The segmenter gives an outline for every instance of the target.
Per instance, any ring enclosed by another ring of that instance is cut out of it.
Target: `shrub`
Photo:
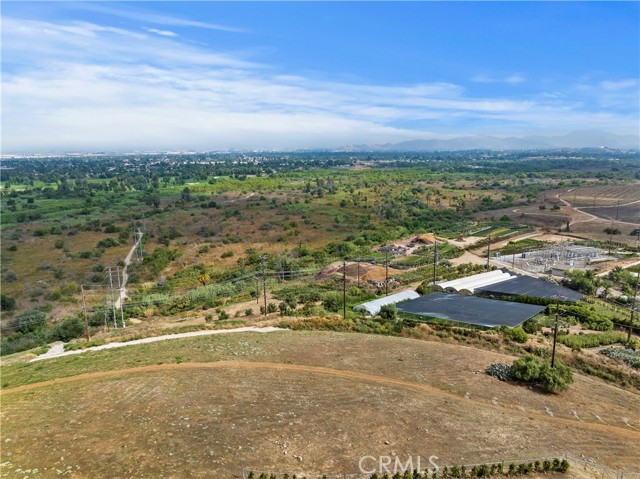
[[[342,298],[339,294],[334,292],[330,292],[325,295],[322,302],[322,305],[324,309],[330,312],[338,312],[342,306]]]
[[[616,347],[618,348],[606,348],[600,351],[600,355],[601,354],[614,359],[620,360],[624,362],[631,367],[635,369],[640,369],[640,352],[630,348]]]
[[[573,381],[572,371],[558,360],[552,369],[550,361],[543,361],[535,355],[527,355],[515,361],[512,366],[512,373],[514,378],[537,385],[546,391],[556,393],[565,390]]]
[[[253,309],[249,308],[247,309],[246,309],[244,313],[245,313],[245,316],[252,316],[254,314]]]
[[[582,348],[590,348],[618,343],[626,343],[626,333],[610,331],[608,332],[573,335],[564,335],[559,337],[558,341],[574,350],[579,350]]]
[[[16,304],[16,300],[12,297],[1,293],[0,298],[0,310],[5,311],[11,311],[15,308]]]
[[[17,281],[18,277],[16,273],[12,271],[8,271],[3,274],[2,278],[4,282],[8,283],[12,283],[16,281]]]
[[[84,334],[84,325],[82,320],[77,317],[69,317],[54,326],[47,336],[50,341],[60,341],[67,342],[73,339],[80,337]]]
[[[398,312],[397,308],[394,303],[382,306],[378,315],[381,318],[388,321],[395,321],[398,316]]]
[[[229,315],[226,311],[222,310],[219,313],[219,318],[220,320],[224,320],[229,319]]]
[[[14,339],[8,340],[3,339],[0,343],[0,354],[2,356],[35,348],[41,345],[41,341],[37,339],[30,335],[21,336]]]
[[[541,361],[539,358],[533,355],[527,355],[514,361],[511,372],[514,378],[520,380],[527,382],[536,382],[540,373]]]
[[[519,343],[526,343],[529,339],[528,335],[523,328],[519,327],[515,327],[517,328],[508,329],[504,331],[504,337],[509,340]]]
[[[16,317],[16,330],[23,333],[33,332],[45,325],[47,320],[45,313],[39,310],[33,310],[31,311],[23,312]]]
[[[488,366],[485,370],[486,373],[502,381],[508,381],[513,379],[512,366],[508,364],[502,363],[495,363]]]
[[[526,333],[530,334],[534,334],[538,332],[542,329],[542,325],[541,322],[533,318],[530,318],[523,323],[522,328]]]
[[[234,255],[233,251],[225,251],[221,256],[221,258],[228,258],[233,256]]]
[[[119,244],[120,244],[118,240],[110,237],[104,239],[99,241],[96,246],[98,248],[106,249],[107,248],[119,246]]]

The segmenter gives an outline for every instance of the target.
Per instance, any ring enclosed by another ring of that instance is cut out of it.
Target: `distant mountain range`
[[[567,148],[597,148],[602,147],[616,149],[640,149],[640,135],[619,135],[599,130],[582,130],[559,136],[540,136],[510,137],[504,138],[489,136],[464,136],[448,139],[413,140],[396,143],[391,143],[372,145],[346,145],[337,149],[341,151],[449,151],[478,149],[501,150],[542,149]]]

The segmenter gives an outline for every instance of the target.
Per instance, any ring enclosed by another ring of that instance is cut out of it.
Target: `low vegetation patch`
[[[95,339],[97,340],[92,340],[79,343],[73,343],[65,344],[64,349],[66,351],[80,350],[92,347],[103,345],[107,342],[103,339]]]
[[[517,380],[532,384],[548,392],[558,393],[566,389],[573,381],[573,375],[570,369],[559,361],[556,361],[554,367],[551,366],[551,362],[547,360],[543,360],[537,356],[533,355],[527,355],[516,360],[511,366],[501,363],[493,364],[487,367],[485,371],[490,375],[498,378],[503,381]]]
[[[372,473],[368,479],[454,479],[519,476],[534,473],[545,473],[554,472],[563,474],[569,471],[570,463],[565,459],[554,458],[517,463],[494,463],[474,465],[463,465],[445,466],[441,469],[419,471],[418,469],[398,471],[392,473]],[[306,479],[308,476],[295,474],[258,472],[251,471],[246,475],[247,479]],[[342,475],[325,475],[321,479],[331,479],[345,477]]]
[[[627,338],[625,333],[613,331],[609,331],[605,332],[573,335],[562,335],[558,337],[558,341],[574,350],[578,351],[583,348],[591,348],[618,343],[625,343]]]
[[[613,347],[611,348],[606,348],[600,351],[600,355],[601,354],[614,359],[620,360],[624,362],[632,368],[640,370],[640,351],[628,348],[618,347]]]

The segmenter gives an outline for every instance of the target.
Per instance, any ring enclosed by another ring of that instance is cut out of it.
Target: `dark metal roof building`
[[[507,281],[505,281],[480,287],[475,290],[475,294],[479,296],[492,296],[496,297],[505,296],[518,296],[522,295],[541,298],[554,299],[558,296],[560,296],[561,301],[577,302],[583,298],[583,294],[548,281],[527,276],[519,276]]]
[[[515,327],[544,310],[545,306],[541,306],[512,302],[487,299],[450,293],[435,292],[419,298],[401,303],[397,305],[399,311],[426,317],[436,318],[484,327],[495,327],[505,325],[511,327]]]

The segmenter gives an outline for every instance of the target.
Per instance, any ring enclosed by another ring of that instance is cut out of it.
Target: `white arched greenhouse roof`
[[[380,311],[381,307],[385,305],[398,303],[402,301],[419,298],[420,296],[418,293],[412,290],[406,290],[401,292],[373,300],[356,306],[352,309],[359,311],[364,311],[373,316],[377,315]]]

